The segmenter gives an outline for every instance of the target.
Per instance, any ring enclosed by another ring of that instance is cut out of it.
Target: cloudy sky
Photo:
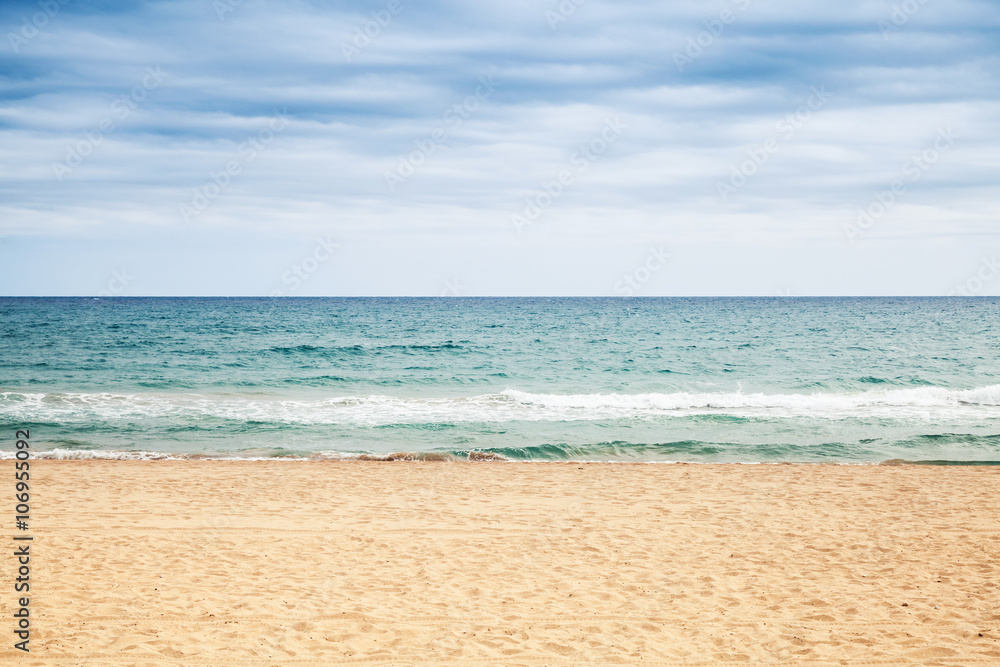
[[[1000,237],[1000,14],[996,1],[884,0],[805,3],[788,0],[655,1],[551,0],[468,3],[427,0],[341,2],[35,0],[0,4],[0,295],[766,295],[1000,294]]]

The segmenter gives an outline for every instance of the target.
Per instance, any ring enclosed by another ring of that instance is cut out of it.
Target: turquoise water
[[[12,437],[15,428],[32,428],[32,444],[54,456],[286,456],[332,458],[411,452],[426,456],[561,460],[878,462],[892,459],[962,462],[1000,461],[1000,298],[721,298],[717,299],[523,298],[396,299],[392,298],[0,298],[0,422]],[[0,446],[10,456],[13,437]]]

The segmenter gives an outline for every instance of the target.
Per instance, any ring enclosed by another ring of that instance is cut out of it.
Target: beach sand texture
[[[420,665],[806,664],[1000,664],[1000,468],[915,466],[183,461],[32,461],[32,635],[30,656],[12,649],[13,557],[3,559],[3,664]]]

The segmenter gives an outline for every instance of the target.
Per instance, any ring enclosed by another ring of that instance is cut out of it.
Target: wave
[[[286,461],[380,461],[384,462],[403,461],[437,462],[456,461],[510,461],[517,460],[492,451],[454,452],[395,452],[384,454],[326,451],[309,453],[305,452],[290,453],[282,450],[273,451],[266,454],[238,452],[194,453],[124,450],[84,450],[55,448],[51,450],[33,452],[31,458],[46,460],[125,460],[129,461],[176,460]],[[15,459],[16,451],[0,451],[0,460]]]
[[[396,344],[364,346],[359,344],[345,345],[318,346],[303,344],[292,346],[275,346],[268,348],[262,352],[286,356],[313,356],[330,357],[376,355],[388,352],[399,352],[405,354],[417,354],[431,352],[464,351],[469,349],[463,344],[469,341],[456,342],[447,341],[439,344]],[[197,354],[205,351],[196,351]]]
[[[257,393],[196,394],[192,393],[40,393],[0,392],[0,418],[20,423],[85,424],[101,421],[177,420],[176,424],[212,419],[242,422],[307,425],[335,424],[365,426],[387,426],[399,424],[441,424],[473,422],[550,421],[557,422],[707,416],[762,419],[798,417],[826,418],[898,418],[1000,417],[1000,384],[963,390],[929,387],[844,393],[778,394],[731,392],[727,393],[541,394],[510,389],[497,393],[466,397],[404,397],[383,395],[343,396],[320,399],[292,399]]]
[[[307,462],[315,461],[410,462],[432,463],[469,461],[473,462],[656,463],[724,463],[750,464],[795,462],[804,463],[865,464],[899,465],[908,464],[935,465],[1000,466],[995,449],[979,451],[975,456],[958,459],[926,458],[886,458],[873,451],[846,457],[839,451],[788,451],[776,455],[767,448],[727,453],[718,445],[689,441],[657,444],[603,443],[587,446],[545,445],[535,447],[440,451],[400,451],[388,453],[346,452],[339,451],[291,452],[286,450],[195,453],[98,449],[88,450],[56,449],[32,452],[31,459],[56,460],[177,461],[274,461]],[[0,451],[0,460],[14,459],[14,451]]]
[[[522,403],[592,410],[625,409],[641,411],[680,411],[703,410],[717,412],[749,410],[774,410],[806,415],[816,413],[859,410],[882,407],[949,408],[964,406],[1000,406],[1000,384],[965,390],[954,390],[938,387],[927,387],[847,393],[775,394],[733,392],[729,393],[696,393],[680,392],[667,394],[655,393],[629,395],[615,394],[555,395],[539,395],[509,390],[504,392]]]

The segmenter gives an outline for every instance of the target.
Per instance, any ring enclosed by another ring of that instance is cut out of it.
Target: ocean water
[[[634,461],[875,463],[890,460],[980,463],[1000,460],[1000,298],[958,298],[0,298],[0,421],[7,436],[0,444],[2,456],[12,456],[14,429],[30,427],[36,454],[58,457],[252,457],[347,458],[405,453],[411,458]]]

